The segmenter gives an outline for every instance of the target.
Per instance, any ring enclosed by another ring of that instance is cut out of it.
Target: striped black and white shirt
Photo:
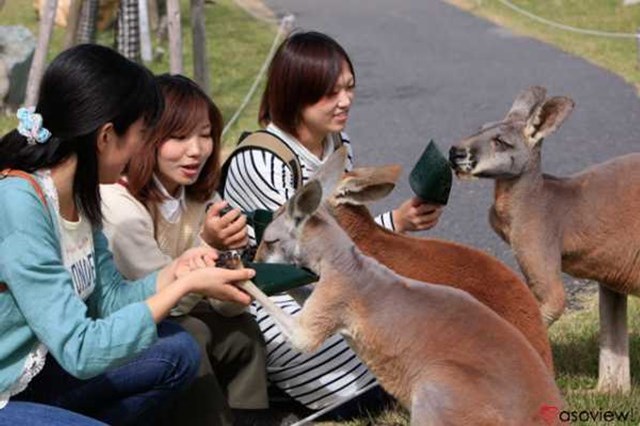
[[[294,350],[286,340],[275,323],[259,304],[253,303],[252,308],[265,339],[267,351],[267,369],[269,380],[299,402],[312,409],[318,410],[337,402],[350,399],[358,391],[375,382],[375,378],[362,363],[340,335],[331,336],[315,353],[304,354]],[[248,212],[259,208],[275,211],[295,193],[292,171],[284,162],[270,152],[259,148],[242,150],[232,158],[228,170],[223,197],[233,206]],[[307,182],[323,161],[314,155],[294,138],[271,123],[266,129],[280,139],[296,154],[301,167],[303,184]],[[291,315],[296,315],[302,307],[289,295],[277,295],[270,297],[278,306]],[[377,217],[375,222],[389,229],[394,229],[390,211]],[[342,133],[342,141],[348,150],[347,171],[353,167],[353,156],[351,146],[346,134]],[[330,140],[326,140],[322,159],[328,158],[335,148]],[[248,232],[253,239],[253,229]]]

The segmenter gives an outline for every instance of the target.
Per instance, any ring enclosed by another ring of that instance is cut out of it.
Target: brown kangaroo
[[[561,277],[561,270],[576,277],[599,281],[600,323],[600,360],[598,389],[604,391],[626,391],[630,389],[629,355],[626,311],[627,294],[640,294],[640,164],[640,154],[632,154],[616,158],[568,177],[557,177],[541,173],[541,150],[543,138],[553,133],[571,113],[575,103],[565,96],[545,99],[546,91],[543,87],[533,87],[520,93],[504,120],[486,125],[477,133],[454,145],[450,151],[450,160],[458,175],[490,178],[495,179],[495,200],[490,212],[490,223],[499,236],[512,246],[518,262],[531,289],[540,302],[543,316],[549,324],[561,315],[565,306],[565,293]]]
[[[377,225],[366,207],[361,204],[382,198],[393,189],[400,172],[400,166],[388,166],[355,169],[344,176],[338,184],[333,194],[327,200],[331,213],[361,251],[401,275],[415,280],[452,286],[466,291],[516,327],[533,346],[549,369],[553,373],[553,359],[546,328],[542,319],[537,302],[523,281],[508,267],[493,257],[478,250],[463,245],[441,240],[412,237],[392,232]]]
[[[313,269],[321,277],[297,318],[292,318],[274,306],[249,283],[241,286],[262,302],[294,346],[301,350],[313,350],[332,334],[339,332],[345,336],[363,361],[377,377],[381,385],[411,411],[411,425],[517,425],[556,424],[558,419],[548,419],[544,410],[562,408],[563,402],[550,372],[530,344],[517,329],[467,293],[449,286],[433,285],[402,277],[361,252],[337,223],[323,201],[323,194],[331,194],[344,169],[345,152],[342,148],[329,158],[322,169],[334,178],[321,181],[313,179],[300,189],[278,213],[266,230],[257,255],[257,260],[290,263]]]

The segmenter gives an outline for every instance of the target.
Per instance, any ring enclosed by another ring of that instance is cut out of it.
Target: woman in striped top
[[[338,135],[349,151],[347,170],[353,167],[353,155],[349,140],[343,130],[347,123],[349,111],[354,97],[355,77],[353,66],[344,49],[332,38],[318,32],[305,32],[292,35],[280,47],[271,64],[267,83],[261,104],[259,120],[269,133],[278,139],[294,153],[301,168],[301,184],[306,183],[316,170],[338,145],[332,141]],[[306,407],[317,410],[351,399],[361,390],[375,383],[375,379],[340,335],[333,336],[315,353],[303,354],[294,350],[285,340],[272,319],[257,305],[253,305],[267,345],[267,368],[270,381]],[[259,148],[248,148],[234,152],[229,160],[223,196],[232,205],[246,211],[258,209],[278,210],[295,192],[293,170],[280,158],[267,150]],[[429,229],[436,224],[440,215],[440,207],[423,203],[416,199],[409,199],[396,209],[378,216],[376,222],[389,229],[401,232]],[[296,314],[301,306],[287,294],[271,297],[287,313]]]

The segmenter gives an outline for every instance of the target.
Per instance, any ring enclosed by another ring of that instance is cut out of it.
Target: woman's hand
[[[239,209],[232,209],[225,214],[221,215],[222,210],[229,204],[225,201],[220,201],[212,204],[208,211],[203,225],[202,236],[203,240],[208,244],[213,247],[220,250],[239,249],[245,247],[249,242],[246,223],[246,218]]]
[[[170,310],[186,295],[190,293],[197,293],[220,300],[233,302],[245,306],[250,303],[251,297],[236,287],[234,283],[248,280],[255,276],[255,271],[251,269],[242,269],[232,270],[219,268],[207,265],[213,260],[205,253],[202,257],[195,256],[183,259],[185,262],[181,264],[180,277],[169,281],[167,277],[161,278],[163,274],[168,275],[166,268],[159,275],[157,283],[157,292],[146,300],[152,316],[156,324],[169,314]],[[189,254],[199,254],[198,250],[194,249]],[[209,248],[209,254],[216,251]]]
[[[239,289],[235,284],[252,279],[255,275],[255,270],[246,268],[236,269],[228,269],[213,267],[207,267],[192,271],[180,279],[187,281],[191,292],[198,293],[217,300],[234,302],[246,306],[251,302],[251,297],[246,293]]]
[[[395,230],[400,233],[426,230],[430,229],[436,225],[442,213],[442,206],[437,204],[428,204],[416,196],[407,200],[392,212]]]
[[[204,246],[187,250],[180,256],[164,267],[159,272],[156,284],[156,290],[159,292],[192,270],[204,267],[214,266],[218,256],[217,252],[213,248]]]
[[[218,253],[213,249],[209,247],[197,247],[185,251],[181,256],[174,260],[174,275],[175,279],[179,278],[194,270],[202,268],[215,266],[215,263],[218,258]]]

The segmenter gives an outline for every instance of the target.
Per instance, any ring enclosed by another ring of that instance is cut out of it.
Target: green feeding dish
[[[245,267],[256,270],[256,276],[252,279],[253,283],[269,296],[280,293],[308,284],[318,281],[319,277],[310,271],[287,264],[271,263],[264,263],[244,262]]]
[[[249,212],[245,212],[247,219],[247,224],[253,227],[255,234],[256,244],[259,245],[262,239],[262,237],[266,228],[273,219],[273,212],[269,210],[259,209]]]
[[[452,185],[452,172],[448,160],[441,152],[433,140],[431,140],[411,172],[409,176],[409,183],[414,193],[421,199],[427,202],[443,205],[447,205]]]

